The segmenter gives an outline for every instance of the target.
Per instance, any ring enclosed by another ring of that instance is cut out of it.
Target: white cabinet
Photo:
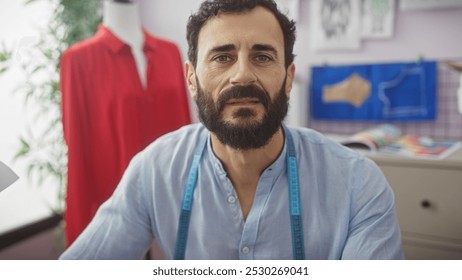
[[[407,259],[457,259],[462,260],[462,149],[443,160],[424,160],[399,157],[392,157],[377,155],[369,155],[381,168],[395,193],[396,209],[402,233],[403,247]]]

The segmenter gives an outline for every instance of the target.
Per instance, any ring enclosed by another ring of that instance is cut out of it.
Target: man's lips
[[[243,98],[239,99],[232,99],[227,102],[226,101],[226,105],[254,105],[260,103],[260,102],[258,99],[254,98]]]

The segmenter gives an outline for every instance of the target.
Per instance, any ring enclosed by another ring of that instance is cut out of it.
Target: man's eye
[[[233,59],[229,56],[223,55],[221,55],[216,57],[215,56],[214,61],[219,62],[228,62],[232,60]]]
[[[271,57],[267,55],[259,55],[255,57],[256,61],[261,62],[269,62],[273,60],[272,57]]]

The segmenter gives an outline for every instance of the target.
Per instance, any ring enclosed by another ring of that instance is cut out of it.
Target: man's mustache
[[[221,112],[227,103],[232,99],[249,98],[253,98],[258,99],[259,102],[263,104],[263,105],[267,110],[270,103],[269,95],[263,90],[254,85],[250,85],[248,86],[235,86],[221,93],[216,103],[218,113]]]

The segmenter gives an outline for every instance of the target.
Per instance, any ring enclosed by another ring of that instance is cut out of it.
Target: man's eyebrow
[[[265,44],[255,44],[251,47],[253,51],[267,51],[272,52],[277,58],[278,54],[277,49],[272,46],[273,45]],[[226,45],[222,45],[214,47],[208,52],[209,55],[214,53],[227,52],[231,51],[236,50],[236,46],[233,44],[224,44]]]
[[[252,46],[252,50],[257,51],[268,51],[274,53],[274,54],[277,58],[278,53],[276,49],[272,46],[267,44],[256,44]]]
[[[231,51],[236,49],[236,46],[233,44],[227,44],[223,45],[217,46],[213,48],[209,51],[209,54],[213,53],[222,52],[226,52]]]

